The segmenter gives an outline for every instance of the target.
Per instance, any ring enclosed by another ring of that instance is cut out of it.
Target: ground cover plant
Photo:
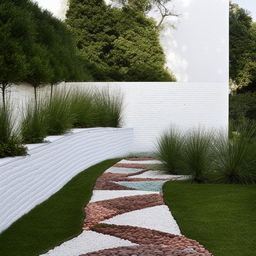
[[[171,181],[166,183],[163,188],[165,202],[169,207],[181,230],[182,234],[190,238],[198,241],[206,247],[213,255],[220,256],[234,255],[237,256],[251,256],[255,254],[256,234],[256,214],[256,185],[218,184],[192,184],[188,182],[175,182]]]
[[[14,123],[12,121],[11,112],[11,108],[9,105],[1,106],[0,104],[0,158],[11,156],[15,156],[26,155],[26,149],[21,143],[21,141],[19,135],[15,129]]]
[[[84,208],[91,198],[93,187],[97,178],[107,169],[115,164],[120,159],[112,159],[100,163],[87,169],[76,176],[59,191],[44,202],[36,207],[31,211],[18,220],[9,228],[0,234],[0,256],[37,256],[47,251],[53,247],[79,234],[82,229],[84,217]]]

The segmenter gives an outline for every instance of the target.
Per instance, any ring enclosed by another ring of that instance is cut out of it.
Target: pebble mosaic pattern
[[[96,202],[90,203],[87,206],[85,210],[86,214],[86,218],[84,228],[86,231],[101,221],[108,219],[120,214],[126,213],[132,211],[146,208],[163,204],[162,196],[158,194],[150,194],[148,195],[142,195],[136,196],[124,197]]]
[[[125,163],[121,161],[108,170],[96,181],[93,199],[85,208],[86,218],[84,222],[83,230],[87,232],[92,231],[100,236],[107,234],[109,247],[105,246],[105,249],[85,250],[83,254],[77,255],[70,254],[70,256],[171,256],[212,256],[212,254],[196,241],[182,236],[176,222],[164,204],[161,189],[164,182],[171,179],[177,179],[181,177],[177,176],[171,177],[167,179],[163,174],[162,178],[160,173],[151,178],[141,177],[135,177],[148,171],[149,165],[143,164],[154,159],[148,158],[136,159],[126,159]],[[52,249],[53,253],[48,253],[49,256],[64,256],[69,254],[54,253],[62,246]],[[110,199],[101,198],[105,190],[110,195]],[[134,191],[138,191],[139,195],[129,195],[127,190]],[[115,239],[120,239],[120,245],[117,247],[113,246]],[[161,215],[159,211],[165,209],[165,214]],[[127,243],[128,241],[132,245],[121,245],[121,243]],[[159,216],[162,216],[160,221],[155,221]],[[118,191],[120,197],[115,197]],[[112,222],[113,218],[120,220]],[[111,237],[113,240],[113,245],[111,242]],[[167,224],[170,228],[166,229]],[[113,197],[111,198],[111,193],[113,193]],[[141,161],[141,164],[136,162]],[[143,219],[148,220],[143,222]]]

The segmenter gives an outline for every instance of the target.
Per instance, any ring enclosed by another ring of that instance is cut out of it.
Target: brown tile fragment
[[[196,251],[192,251],[167,248],[159,248],[152,246],[132,246],[128,247],[121,247],[103,250],[96,252],[88,253],[80,256],[210,256],[211,254],[204,253],[200,253]]]
[[[85,208],[86,216],[84,227],[85,230],[87,230],[101,221],[106,219],[111,218],[117,215],[136,210],[145,209],[143,208],[151,207],[164,204],[161,194],[146,194],[148,195],[143,195],[123,197],[107,200],[89,203]]]
[[[183,255],[201,255],[199,254],[210,256],[211,254],[201,245],[196,241],[185,237],[171,234],[163,232],[144,228],[128,226],[114,225],[100,224],[93,227],[92,230],[101,233],[114,236],[123,239],[125,239],[142,246],[150,246],[159,250],[170,249],[178,251],[183,251]],[[196,251],[197,254],[188,254]],[[167,254],[159,254],[162,255],[169,255]]]

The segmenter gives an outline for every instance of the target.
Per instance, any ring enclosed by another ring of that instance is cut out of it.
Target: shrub
[[[117,92],[115,93],[111,93],[110,89],[105,89],[101,90],[96,90],[93,94],[93,110],[92,108],[93,114],[93,126],[96,127],[120,127],[121,125],[122,116],[123,102],[123,98],[121,94]]]
[[[10,107],[6,105],[5,107],[1,106],[0,107],[0,158],[1,158],[9,156],[14,156],[25,155],[26,153],[26,148],[22,145],[21,144],[20,139],[16,131],[15,132],[13,121],[12,123],[11,112]]]
[[[211,145],[212,139],[213,137],[211,133],[207,132],[202,129],[195,129],[188,132],[185,137],[184,149],[183,153],[183,157],[185,169],[188,173],[192,175],[192,181],[198,183],[202,183],[206,181],[207,173],[209,173],[211,168],[211,152],[212,154]]]
[[[72,125],[74,118],[71,112],[71,108],[70,93],[69,91],[61,90],[62,91],[58,90],[57,91],[53,93],[52,98],[45,102],[44,110],[46,114],[47,118],[46,117],[47,127],[47,134],[50,135],[57,135],[62,134],[66,132],[71,128],[72,128]]]
[[[33,103],[28,103],[23,119],[21,123],[21,132],[22,138],[24,143],[41,143],[47,135],[47,129],[46,114],[44,109],[43,108],[43,103],[41,100],[37,105]]]
[[[249,93],[231,95],[230,97],[229,112],[230,119],[236,120],[240,121],[238,120],[245,118],[252,119],[256,119],[256,94],[254,91],[253,93],[247,92]]]
[[[85,91],[77,90],[70,95],[70,101],[71,113],[73,117],[73,127],[78,128],[83,128],[92,127],[93,123],[93,99],[92,92],[90,91]]]
[[[212,174],[211,180],[218,183],[241,184],[247,184],[256,182],[256,158],[255,154],[256,146],[256,141],[253,135],[256,130],[251,127],[247,127],[241,132],[238,131],[235,136],[232,137],[232,139],[228,139],[225,135],[219,135],[215,141],[214,146],[214,155],[213,168],[214,172]]]
[[[184,139],[183,135],[176,129],[172,128],[169,131],[164,133],[157,141],[156,158],[162,161],[162,165],[163,169],[167,170],[174,174],[179,174],[182,170],[182,162],[183,154]]]

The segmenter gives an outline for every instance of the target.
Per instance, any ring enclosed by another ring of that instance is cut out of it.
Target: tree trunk
[[[50,87],[51,85],[50,98],[50,103],[52,101],[53,91],[53,86],[55,85],[51,84]]]
[[[8,84],[4,83],[3,83],[1,87],[2,92],[2,96],[3,108],[6,109],[6,89]]]
[[[37,85],[33,85],[34,89],[34,93],[35,103],[36,108],[37,106]]]

